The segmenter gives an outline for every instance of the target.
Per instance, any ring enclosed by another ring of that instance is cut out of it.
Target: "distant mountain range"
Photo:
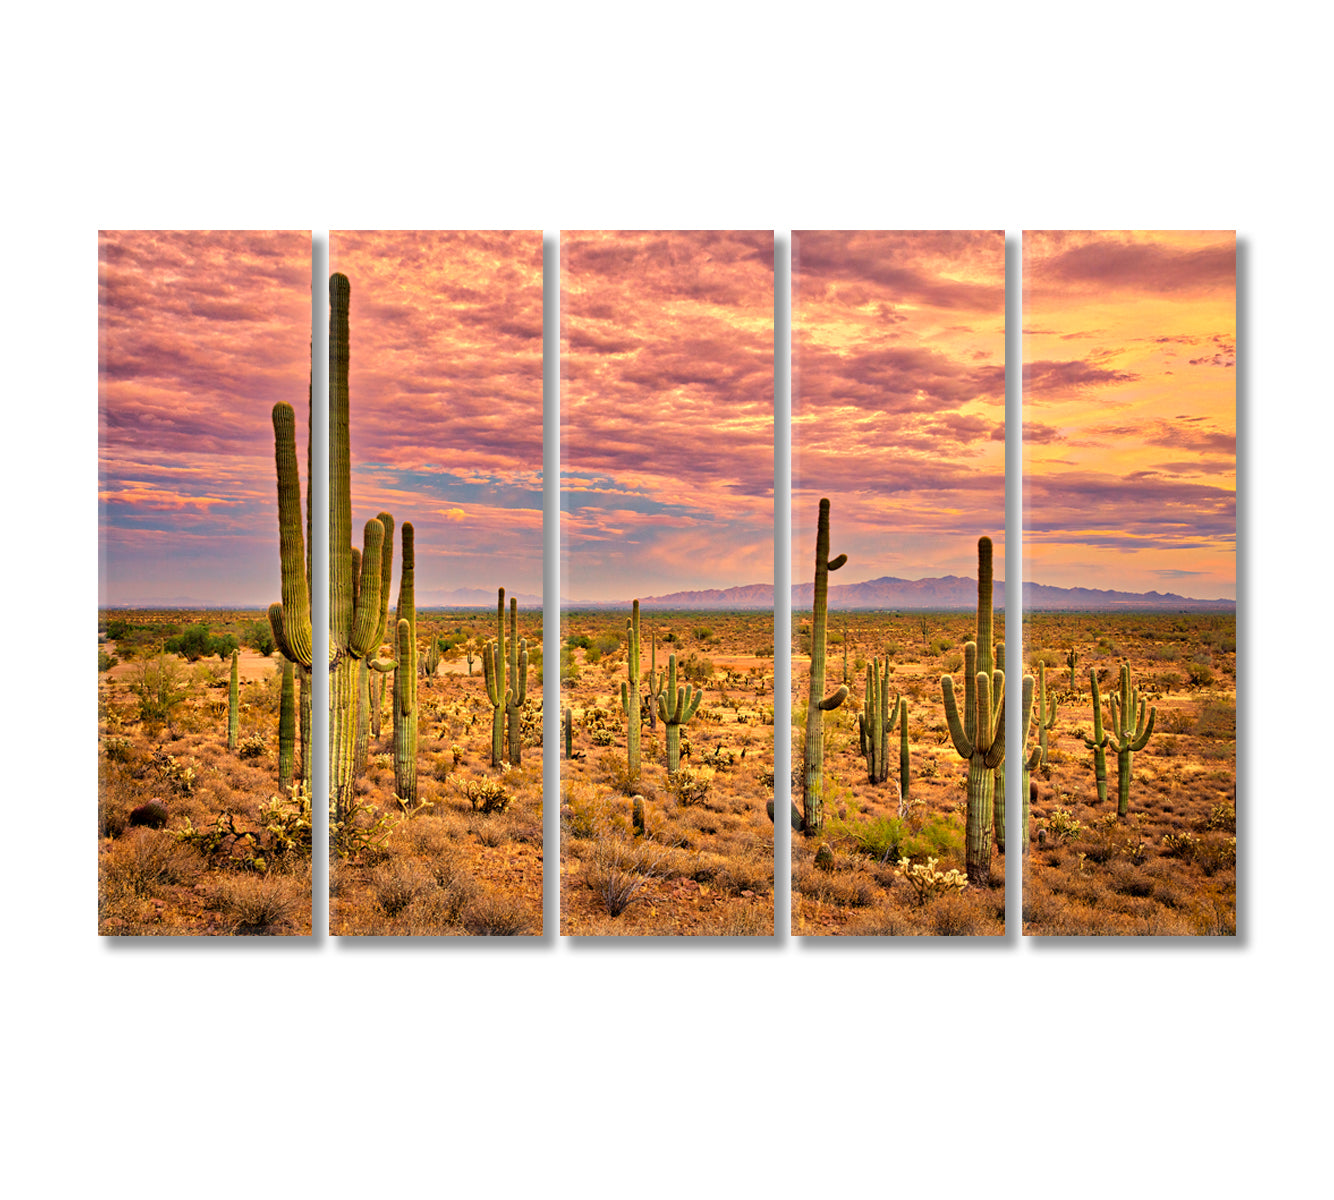
[[[835,609],[974,609],[977,585],[975,578],[947,576],[916,580],[883,577],[863,582],[829,586],[829,606]],[[1026,582],[1024,589],[1025,608],[1036,611],[1144,610],[1233,612],[1236,606],[1234,600],[1203,600],[1154,591],[1140,593],[1088,588],[1066,588]],[[773,606],[774,588],[767,584],[753,584],[724,589],[685,591],[640,599],[641,608],[674,609],[767,609]],[[794,609],[809,608],[813,601],[813,583],[793,585],[791,602]],[[1004,581],[994,581],[994,604],[997,609],[1005,608]],[[629,607],[629,600],[605,604],[566,603],[568,607]]]

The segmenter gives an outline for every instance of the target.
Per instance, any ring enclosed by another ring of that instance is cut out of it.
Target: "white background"
[[[1327,623],[1314,603],[1330,573],[1313,525],[1328,514],[1330,304],[1328,18],[1293,5],[921,6],[908,13],[851,5],[736,7],[713,4],[511,7],[495,15],[333,4],[288,18],[277,5],[119,5],[90,16],[27,8],[5,20],[4,267],[6,498],[3,887],[6,1181],[13,1195],[824,1195],[926,1191],[1044,1195],[1290,1194],[1312,1182],[1327,1115],[1329,882],[1321,838],[1329,829]],[[93,613],[96,602],[96,228],[214,227],[1237,228],[1249,269],[1240,303],[1240,724],[1244,908],[1236,941],[966,944],[906,939],[871,945],[671,946],[236,944],[110,944],[95,937]]]

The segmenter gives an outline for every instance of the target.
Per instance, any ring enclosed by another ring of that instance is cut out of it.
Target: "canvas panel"
[[[563,232],[561,242],[562,703],[561,932],[572,935],[771,935],[773,931],[773,286],[773,237],[770,231],[617,232]]]
[[[292,434],[291,461],[299,496],[309,475],[306,413],[309,409],[311,237],[308,231],[104,231],[99,234],[99,933],[106,935],[309,935],[311,903],[309,765],[297,728],[303,671],[282,663],[266,609],[281,594],[274,413]]]
[[[331,933],[347,935],[540,935],[542,928],[542,244],[540,231],[358,231],[330,235],[331,762]]]
[[[1000,231],[799,231],[793,234],[792,513],[792,932],[803,935],[996,935],[1004,931],[1004,744],[999,703],[1003,695],[1005,474],[1005,255]],[[968,703],[970,664],[987,675],[971,677],[984,703]]]
[[[1024,579],[1026,659],[1039,684],[1025,756],[1032,766],[1024,888],[1026,935],[1126,935],[1235,934],[1236,925],[1236,245],[1233,231],[1026,231],[1023,248]]]

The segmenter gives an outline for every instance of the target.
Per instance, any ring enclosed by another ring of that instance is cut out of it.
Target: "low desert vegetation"
[[[570,662],[562,664],[561,879],[561,933],[573,935],[658,935],[769,936],[773,933],[773,830],[766,808],[773,795],[773,624],[771,612],[709,612],[706,625],[698,613],[646,610],[638,615],[638,645],[627,629],[626,611],[567,611],[562,614],[562,647]],[[638,701],[627,704],[629,681],[636,675],[640,681]]]

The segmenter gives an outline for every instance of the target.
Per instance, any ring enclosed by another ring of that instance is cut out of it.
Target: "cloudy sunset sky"
[[[1235,598],[1236,472],[1236,253],[1234,232],[1057,232],[1024,233],[1024,579],[1050,585],[1177,593],[1194,598]]]
[[[415,526],[417,604],[443,603],[455,589],[471,588],[537,597],[542,595],[542,231],[417,231],[331,232],[329,269],[349,276],[350,418],[354,544],[360,545],[363,524],[382,510]],[[401,538],[395,533],[395,581],[401,564]],[[321,305],[328,311],[327,287]]]
[[[766,232],[563,232],[561,236],[561,349],[562,595],[574,601],[616,601],[687,590],[773,583],[773,234]]]
[[[797,231],[793,233],[792,516],[794,584],[811,580],[819,498],[831,498],[831,554],[847,553],[849,561],[833,581],[842,585],[887,576],[912,579],[949,575],[977,576],[977,539],[985,533],[994,540],[997,579],[1004,575],[1005,272],[1003,231]]]
[[[297,408],[299,461],[305,463],[311,317],[311,239],[309,231],[104,232],[99,233],[99,429],[100,605],[266,606],[280,594],[272,407],[280,399]]]

